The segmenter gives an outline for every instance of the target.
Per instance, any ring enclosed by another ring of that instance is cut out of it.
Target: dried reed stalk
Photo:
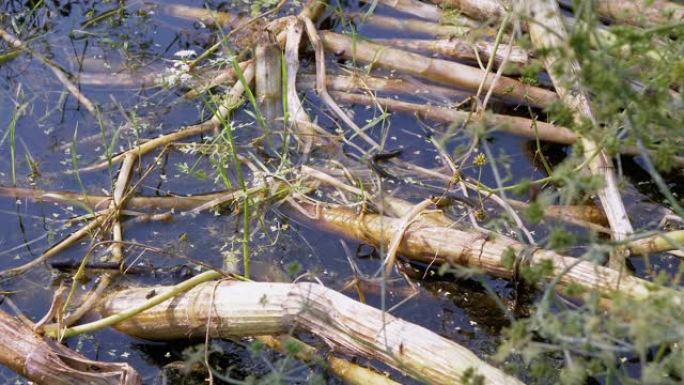
[[[576,142],[577,138],[576,134],[567,128],[543,122],[535,121],[527,118],[489,113],[483,115],[457,109],[405,102],[390,98],[371,97],[367,95],[333,92],[332,95],[339,100],[348,103],[371,105],[377,104],[394,111],[416,113],[422,118],[457,124],[483,124],[488,127],[493,127],[498,130],[532,139],[538,138],[545,141],[563,144],[572,144]]]
[[[235,337],[287,333],[294,327],[301,327],[329,342],[336,349],[350,354],[378,360],[420,380],[436,384],[463,384],[465,371],[474,370],[475,376],[482,376],[483,384],[522,384],[518,380],[484,362],[467,349],[424,328],[399,319],[318,284],[304,283],[293,284],[220,281],[203,283],[186,293],[167,301],[116,325],[117,329],[127,334],[141,338],[160,340],[183,339],[190,337]],[[110,295],[101,306],[101,313],[106,316],[118,313],[146,302],[151,292],[159,295],[170,289],[163,287],[124,290]]]
[[[52,71],[55,76],[75,99],[82,105],[94,116],[96,120],[100,120],[100,114],[93,102],[82,93],[79,89],[69,78],[67,74],[62,71],[59,66],[55,65],[51,60],[40,54],[31,50],[20,40],[13,35],[2,28],[0,28],[0,37],[13,47],[27,52],[31,55],[36,57],[46,66]]]
[[[454,124],[467,123],[482,124],[500,131],[532,139],[539,139],[555,143],[568,145],[577,143],[577,135],[571,130],[565,127],[522,117],[490,113],[478,114],[458,109],[406,102],[394,99],[342,92],[332,92],[333,96],[340,101],[348,103],[371,105],[379,105],[392,111],[414,113],[424,119],[430,119]],[[619,152],[624,155],[637,156],[643,152],[636,146],[627,145],[620,147]],[[340,81],[338,85],[336,81],[331,88],[336,89],[352,89],[352,81]],[[684,157],[674,156],[671,163],[677,167],[684,167]],[[404,89],[406,84],[396,83],[398,91]],[[380,83],[377,88],[370,88],[374,90],[386,91]],[[387,90],[391,90],[393,84],[388,83]]]
[[[351,13],[350,16],[358,18],[377,27],[394,30],[407,31],[427,34],[431,36],[436,36],[447,37],[456,36],[461,37],[469,35],[473,33],[474,29],[470,26],[452,25],[444,25],[420,20],[410,19],[400,19],[387,16],[373,15],[365,17],[361,14],[357,14]],[[489,36],[494,34],[493,30],[485,28],[481,29],[477,29],[478,34],[483,34]]]
[[[684,5],[670,1],[662,0],[598,0],[594,2],[598,14],[618,22],[642,26],[650,26],[671,23],[676,23],[684,21]]]
[[[580,71],[579,64],[573,57],[571,50],[567,46],[568,36],[561,16],[559,7],[555,0],[527,0],[524,4],[525,14],[529,16],[531,21],[528,26],[533,45],[538,49],[547,53],[543,60],[554,85],[563,102],[573,110],[576,123],[581,125],[586,120],[590,121],[593,127],[599,127],[594,117],[588,96],[577,82]],[[578,135],[580,141],[585,152],[585,157],[589,162],[589,168],[591,173],[602,178],[605,185],[598,191],[599,199],[608,219],[614,238],[619,241],[624,239],[634,231],[623,203],[619,188],[616,174],[610,157],[592,140],[587,137]],[[610,262],[611,267],[623,271],[626,254],[618,251],[611,257]]]
[[[378,3],[388,6],[397,10],[398,11],[415,16],[428,20],[439,22],[442,17],[442,11],[436,6],[416,0],[378,0]],[[365,0],[367,2],[371,4],[372,0]]]
[[[387,376],[370,369],[332,355],[327,355],[325,358],[329,370],[342,379],[346,385],[401,385]],[[308,363],[312,363],[320,362],[321,353],[317,349],[312,346],[307,344],[300,340],[288,335],[281,335],[276,337],[270,336],[258,336],[255,338],[270,348],[283,353],[291,352],[293,347],[298,351],[293,355],[298,359]]]
[[[112,197],[108,196],[88,195],[80,193],[70,192],[45,191],[33,189],[13,187],[4,187],[0,186],[0,196],[8,196],[18,198],[28,198],[36,201],[55,202],[70,204],[80,204],[94,210],[101,209],[111,201]],[[187,196],[151,197],[133,196],[127,199],[127,207],[137,209],[168,209],[187,210],[192,209],[204,203],[222,197],[231,192],[227,191]]]
[[[283,109],[282,98],[282,70],[281,63],[282,53],[279,47],[272,41],[269,33],[265,32],[261,35],[261,40],[257,45],[255,49],[255,80],[256,98],[259,110],[263,116],[267,131],[276,130],[282,125]]]
[[[622,274],[618,271],[585,260],[564,256],[554,252],[538,248],[532,248],[519,242],[500,235],[485,235],[477,233],[471,233],[445,226],[440,226],[432,221],[414,221],[404,233],[398,252],[409,259],[434,265],[446,263],[480,269],[485,272],[494,276],[510,279],[516,276],[522,266],[547,265],[553,268],[545,278],[549,281],[557,280],[557,288],[562,292],[571,287],[581,287],[587,290],[595,290],[608,300],[617,293],[635,298],[643,299],[653,294],[653,284],[642,279]],[[401,228],[403,220],[370,213],[360,215],[352,209],[338,206],[318,206],[311,204],[300,204],[300,209],[305,209],[310,218],[302,220],[313,222],[317,228],[327,230],[354,239],[378,246],[387,244]],[[518,257],[513,269],[506,265],[504,256],[512,252]],[[675,301],[682,301],[681,293],[671,290]]]
[[[503,16],[506,12],[505,4],[507,4],[507,0],[430,0],[434,3],[459,9],[465,14],[478,20],[497,20]]]
[[[505,74],[518,74],[522,68],[530,64],[530,56],[526,50],[519,46],[512,46],[508,54],[508,47],[502,45],[496,48],[494,43],[483,39],[479,39],[472,42],[463,38],[452,37],[448,39],[429,40],[419,39],[375,39],[373,41],[379,44],[387,45],[416,52],[425,52],[443,55],[453,59],[464,60],[487,63],[493,55],[494,59],[494,68],[498,68],[505,60],[507,63],[504,70]]]
[[[111,158],[84,168],[80,171],[93,171],[103,169],[112,164],[120,162],[129,154],[134,154],[139,158],[153,151],[157,148],[188,137],[203,134],[217,129],[221,126],[223,121],[239,102],[245,90],[245,86],[238,80],[228,94],[224,96],[224,102],[218,107],[211,119],[199,124],[185,127],[175,132],[152,139]],[[254,79],[254,64],[246,65],[243,75],[248,84]]]
[[[494,83],[494,74],[466,65],[445,60],[431,58],[394,48],[387,47],[328,31],[320,33],[321,39],[327,49],[346,58],[360,60],[403,72],[424,77],[431,80],[474,91],[478,89],[482,82],[484,88],[493,90],[494,95],[512,99],[519,103],[527,104],[538,107],[546,107],[558,99],[557,95],[553,92],[542,88],[526,85],[519,81],[506,77],[501,77]]]
[[[4,312],[0,311],[0,342],[3,346],[0,350],[0,363],[23,376],[34,384],[43,385],[69,385],[80,384],[103,385],[137,385],[142,384],[142,379],[135,369],[126,363],[100,362],[91,360],[52,340],[38,336],[30,327]]]
[[[351,76],[343,75],[334,75],[328,74],[326,77],[326,83],[329,90],[351,92],[355,92],[361,90],[386,92],[394,94],[400,93],[405,95],[432,98],[439,97],[451,101],[456,100],[460,101],[468,97],[468,93],[451,88],[429,84],[413,79],[388,78],[376,77],[367,75],[360,73],[355,73]],[[299,74],[297,80],[297,88],[310,90],[315,88],[315,75]]]

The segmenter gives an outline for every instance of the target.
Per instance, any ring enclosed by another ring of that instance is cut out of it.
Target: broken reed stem
[[[360,90],[389,92],[394,94],[399,93],[409,96],[432,98],[439,97],[450,101],[454,99],[463,100],[470,96],[468,93],[451,88],[434,85],[421,82],[415,79],[386,78],[370,76],[360,73],[354,73],[350,76],[342,75],[333,75],[329,74],[325,77],[328,90],[350,92],[356,92]],[[299,74],[297,81],[297,87],[301,89],[315,89],[315,75]]]
[[[580,71],[579,63],[574,59],[574,55],[567,45],[568,37],[560,12],[559,7],[555,0],[525,0],[524,5],[525,14],[531,18],[528,26],[530,35],[533,45],[539,50],[545,52],[544,63],[554,85],[563,102],[573,110],[575,123],[581,126],[585,121],[589,121],[594,129],[599,129],[598,123],[594,117],[589,98],[577,82]],[[590,159],[589,166],[591,174],[601,177],[605,183],[598,192],[599,199],[608,219],[614,240],[622,240],[634,232],[622,200],[617,178],[611,159],[594,141],[582,135],[577,136],[583,147],[585,159]],[[610,266],[624,272],[626,254],[619,250],[611,255]]]
[[[114,242],[112,246],[112,261],[119,263],[123,261],[124,257],[122,242],[123,242],[123,229],[120,218],[120,211],[126,209],[125,194],[128,187],[135,164],[138,158],[136,154],[132,153],[127,153],[124,158],[114,188],[112,201],[110,204],[110,210],[113,211],[112,219],[113,223],[112,230],[112,238]]]
[[[0,342],[3,346],[0,350],[0,363],[23,376],[33,384],[44,385],[70,385],[79,384],[102,385],[142,385],[142,379],[135,369],[126,363],[106,362],[93,361],[59,343],[39,336],[27,325],[15,318],[0,310]]]
[[[645,280],[623,274],[616,270],[578,259],[561,255],[551,251],[529,246],[500,235],[487,235],[472,233],[417,220],[405,231],[398,252],[409,259],[433,265],[447,263],[479,269],[494,276],[511,279],[525,266],[549,265],[550,269],[544,278],[549,281],[558,279],[557,289],[563,292],[567,289],[580,287],[586,291],[595,290],[608,301],[616,294],[626,295],[640,300],[654,294],[655,285]],[[300,202],[300,209],[304,209],[310,216],[305,215],[302,219],[308,222],[313,222],[317,228],[329,231],[380,247],[393,237],[401,226],[401,220],[376,214],[367,213],[360,215],[353,210],[344,207],[329,205],[313,205]],[[678,291],[661,287],[655,291],[672,295],[674,301],[682,301],[682,294]],[[513,267],[507,266],[504,256],[513,255],[517,258]]]
[[[640,26],[654,26],[672,23],[679,23],[684,21],[684,5],[665,0],[596,0],[594,3],[598,13],[602,16],[606,17],[618,22]]]
[[[484,362],[467,349],[424,328],[400,319],[352,299],[336,291],[317,284],[300,282],[295,284],[224,281],[218,282],[206,282],[183,294],[119,323],[114,327],[127,334],[142,338],[160,340],[194,337],[234,337],[288,333],[294,327],[303,328],[333,345],[333,349],[370,359],[378,360],[422,381],[438,384],[463,384],[465,374],[471,372],[485,384],[523,384],[518,380]],[[130,312],[131,308],[137,309],[149,301],[146,297],[152,289],[157,296],[168,296],[169,287],[126,290],[111,294],[101,306],[101,315],[109,316]]]
[[[74,98],[90,112],[95,117],[96,121],[99,121],[101,116],[95,105],[84,95],[80,91],[63,71],[56,65],[47,58],[37,52],[35,52],[27,47],[24,43],[13,35],[2,28],[0,28],[0,37],[13,47],[24,51],[31,55],[36,57],[46,66],[51,70],[56,77]]]
[[[81,169],[81,171],[93,171],[103,169],[112,164],[120,162],[129,154],[134,154],[139,158],[153,151],[157,148],[187,137],[194,136],[209,132],[219,128],[230,112],[239,104],[245,88],[241,81],[237,81],[228,94],[224,96],[223,101],[218,107],[211,119],[199,124],[185,127],[175,132],[168,134],[149,140],[110,159]],[[243,73],[246,82],[249,83],[254,79],[254,67],[253,63],[249,63],[246,67]]]
[[[89,195],[80,193],[72,192],[43,191],[34,189],[21,188],[15,187],[4,187],[0,186],[0,196],[28,198],[36,201],[55,202],[85,206],[92,210],[97,210],[110,202],[112,198],[108,196]],[[160,197],[152,196],[148,197],[144,196],[134,196],[127,198],[127,207],[133,209],[167,209],[188,210],[195,208],[209,201],[220,199],[227,194],[233,194],[236,192],[228,191],[221,191],[213,193],[192,195],[193,196],[174,196]]]
[[[110,262],[120,264],[124,261],[123,234],[123,227],[121,221],[121,213],[126,207],[125,195],[138,157],[132,153],[127,153],[122,164],[114,187],[108,212],[110,213],[108,220],[111,221],[112,241]],[[72,312],[57,324],[49,325],[45,325],[45,330],[52,328],[60,329],[71,325],[77,322],[101,300],[103,294],[113,281],[115,276],[118,275],[118,271],[110,271],[104,273],[101,277],[96,286],[88,295],[84,301]],[[69,300],[74,294],[83,277],[84,277],[88,258],[84,258],[75,275],[70,292],[63,306],[65,310],[69,304]]]
[[[364,20],[365,22],[384,29],[415,32],[427,34],[431,36],[438,36],[447,38],[452,36],[461,37],[469,36],[475,30],[472,26],[444,25],[420,20],[408,19],[401,19],[385,16],[377,15],[373,15],[366,17],[362,14],[357,14],[353,13],[349,16]],[[491,35],[492,29],[477,29],[478,34]]]
[[[333,354],[327,354],[325,359],[329,370],[343,380],[345,384],[352,385],[400,385],[387,376],[370,369],[332,355]],[[258,336],[254,338],[263,343],[270,348],[285,354],[294,350],[296,351],[294,357],[307,363],[317,363],[320,359],[321,353],[314,347],[296,338],[289,335],[281,335],[276,337],[272,336]]]
[[[660,233],[643,238],[627,242],[625,246],[629,251],[631,256],[652,254],[662,252],[676,250],[681,250],[684,244],[684,230],[676,230],[670,232]]]
[[[108,218],[110,213],[108,210],[102,213],[99,213],[85,225],[65,238],[55,245],[51,247],[38,257],[33,259],[25,264],[17,267],[5,270],[0,273],[0,277],[13,277],[21,274],[43,263],[52,257],[67,249],[84,237],[102,226]]]
[[[349,103],[369,105],[380,105],[384,108],[398,112],[414,113],[424,119],[428,119],[455,124],[461,124],[465,122],[472,124],[481,124],[488,128],[532,139],[536,139],[561,144],[569,145],[577,143],[577,134],[568,128],[528,118],[490,113],[478,114],[458,109],[406,102],[390,98],[376,97],[360,94],[332,91],[331,96],[345,103]],[[622,155],[636,156],[641,154],[641,150],[635,146],[621,146],[619,150]],[[677,167],[684,167],[684,157],[675,156],[671,162]],[[339,85],[335,85],[334,89],[344,89],[351,88],[351,83],[347,87],[347,82],[343,81]]]
[[[396,261],[399,246],[403,238],[404,234],[415,218],[421,215],[421,213],[429,207],[434,205],[434,201],[431,199],[426,199],[421,202],[413,206],[409,211],[402,215],[401,220],[401,225],[392,238],[387,249],[387,255],[384,262],[385,268],[385,276],[389,277]]]
[[[296,137],[302,146],[302,154],[309,154],[313,146],[313,142],[317,132],[311,128],[312,123],[310,117],[306,112],[298,94],[297,87],[297,78],[299,70],[299,49],[303,30],[301,22],[295,18],[286,28],[287,33],[286,37],[285,56],[286,68],[287,74],[286,79],[287,83],[286,96],[286,109],[288,121],[287,124],[292,127],[296,133]]]
[[[421,52],[437,53],[455,59],[476,62],[480,60],[487,63],[493,56],[494,60],[494,68],[499,68],[506,59],[508,62],[504,69],[504,74],[518,74],[522,68],[530,64],[530,56],[526,50],[519,46],[511,46],[510,51],[510,55],[507,56],[508,47],[500,46],[496,48],[494,43],[486,40],[478,40],[473,42],[455,37],[447,39],[430,40],[422,39],[374,39],[373,42],[398,48]]]
[[[315,52],[316,66],[316,89],[318,94],[327,106],[348,126],[353,130],[355,134],[361,138],[374,148],[379,148],[378,144],[359,127],[354,122],[337,104],[330,96],[327,90],[326,81],[326,69],[324,48],[316,28],[311,19],[304,17],[300,17],[304,24],[307,34]]]
[[[415,113],[422,118],[440,121],[458,125],[464,123],[472,125],[481,124],[489,128],[532,139],[538,138],[545,141],[563,144],[574,144],[578,138],[575,133],[564,127],[521,117],[490,113],[478,114],[466,111],[443,107],[437,107],[426,104],[416,104],[389,98],[373,97],[366,95],[336,92],[332,92],[333,97],[345,103],[350,103],[368,105],[378,104],[393,111]]]
[[[378,65],[406,73],[423,77],[435,81],[473,91],[477,90],[482,82],[484,88],[492,88],[494,95],[511,99],[517,102],[537,107],[547,107],[559,98],[554,92],[542,88],[526,85],[519,81],[508,77],[500,77],[494,85],[494,74],[480,69],[463,64],[440,59],[429,58],[421,55],[368,42],[360,39],[353,39],[348,36],[327,31],[321,31],[320,35],[326,49],[348,59],[358,60]]]
[[[416,0],[378,0],[378,3],[395,9],[398,11],[432,21],[439,22],[442,18],[442,10],[433,5]],[[477,26],[475,21],[468,20],[468,24],[463,25]],[[372,3],[372,0],[363,0],[367,3]]]

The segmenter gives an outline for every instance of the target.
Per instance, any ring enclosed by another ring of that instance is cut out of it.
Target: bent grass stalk
[[[169,291],[156,295],[144,303],[128,310],[99,320],[91,323],[80,325],[62,330],[50,329],[45,330],[47,335],[54,338],[67,338],[86,333],[91,333],[116,324],[132,317],[167,300],[175,297],[191,289],[201,283],[222,278],[223,274],[217,271],[212,270],[205,272],[171,287]]]

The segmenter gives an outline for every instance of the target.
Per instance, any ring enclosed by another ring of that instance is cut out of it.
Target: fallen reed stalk
[[[4,270],[0,272],[0,277],[7,278],[17,276],[43,263],[49,259],[70,247],[87,235],[94,231],[98,230],[107,220],[109,216],[109,210],[103,213],[99,213],[86,224],[82,227],[69,235],[47,250],[38,257],[20,266]]]
[[[199,124],[185,127],[175,132],[167,134],[161,136],[147,141],[139,145],[111,158],[84,168],[80,171],[93,171],[107,168],[110,164],[114,164],[120,162],[129,154],[134,154],[139,158],[153,151],[157,148],[188,137],[210,132],[219,128],[230,112],[238,105],[245,90],[245,86],[238,80],[228,94],[224,96],[224,102],[218,107],[211,119]],[[252,81],[254,76],[254,64],[247,65],[243,73],[245,79],[248,83]]]
[[[577,124],[582,125],[586,119],[591,122],[593,127],[598,128],[598,123],[594,117],[589,97],[575,80],[579,78],[580,67],[567,46],[568,36],[564,26],[559,7],[555,0],[527,0],[524,4],[524,13],[530,17],[529,32],[533,44],[537,49],[547,53],[543,58],[545,66],[557,91],[563,102],[571,108],[574,113],[574,119]],[[589,167],[591,174],[601,177],[605,183],[598,192],[599,199],[608,219],[614,240],[622,240],[632,233],[633,229],[622,200],[614,167],[611,159],[596,142],[585,136],[578,134],[578,138],[582,145],[585,159],[589,160]],[[610,261],[610,266],[623,272],[626,254],[618,251],[611,256]]]
[[[621,23],[631,24],[638,26],[653,26],[680,22],[684,21],[684,5],[672,1],[662,0],[598,0],[594,2],[596,10],[600,15]]]
[[[455,37],[447,39],[439,39],[435,40],[423,39],[374,39],[373,42],[384,45],[387,45],[416,52],[424,52],[442,55],[454,59],[476,62],[480,61],[486,63],[493,57],[494,59],[494,68],[499,68],[505,60],[507,63],[504,69],[504,74],[518,74],[522,68],[531,64],[530,56],[526,49],[519,46],[512,46],[508,55],[508,47],[502,45],[497,48],[494,43],[483,39],[478,39],[472,42],[466,39]]]
[[[293,284],[222,281],[203,283],[184,294],[119,323],[115,327],[122,332],[136,337],[157,340],[184,339],[190,337],[235,337],[287,333],[294,327],[300,327],[326,340],[335,348],[350,354],[378,360],[420,380],[436,384],[462,384],[469,370],[482,379],[484,384],[521,384],[521,382],[484,362],[467,349],[424,328],[404,321],[318,284],[304,283]],[[103,316],[110,316],[144,304],[151,292],[159,296],[169,291],[168,287],[130,289],[113,293],[103,302],[100,311]]]
[[[430,0],[434,3],[451,7],[456,8],[460,10],[467,15],[478,20],[487,20],[494,21],[500,19],[506,12],[506,7],[509,3],[508,0]]]
[[[108,220],[111,224],[112,240],[113,242],[110,248],[111,252],[109,261],[118,264],[123,263],[124,257],[124,249],[123,244],[124,238],[121,218],[122,212],[126,207],[126,193],[133,171],[133,169],[138,159],[136,155],[132,153],[128,153],[123,160],[112,194],[112,199],[110,202]],[[83,302],[70,314],[60,321],[58,327],[65,327],[71,325],[76,322],[94,307],[101,298],[107,288],[111,285],[115,278],[119,274],[118,270],[104,272],[94,289],[90,292]],[[75,292],[79,283],[85,276],[85,265],[87,262],[87,257],[82,263],[75,275],[70,294],[68,298],[71,298]],[[63,307],[67,308],[68,300]]]
[[[0,186],[0,196],[4,196],[18,198],[26,198],[40,202],[57,202],[67,204],[85,205],[89,209],[95,210],[104,208],[113,198],[109,196],[92,195],[80,193],[61,191],[46,191],[33,189],[14,187],[6,187]],[[205,203],[222,197],[231,192],[227,191],[218,192],[188,196],[169,196],[165,197],[149,196],[132,196],[127,199],[127,207],[133,209],[167,209],[188,210],[192,209]]]
[[[428,119],[455,124],[482,124],[496,130],[531,139],[539,139],[550,142],[568,145],[577,143],[578,137],[576,133],[568,128],[545,122],[522,117],[489,113],[479,114],[467,111],[444,107],[412,103],[390,98],[378,97],[372,97],[367,95],[344,92],[332,92],[333,97],[345,103],[372,105],[379,105],[392,111],[414,113],[424,119]],[[641,154],[641,150],[637,146],[620,146],[619,152],[624,155],[637,156]],[[684,157],[674,156],[671,162],[677,167],[684,167]],[[330,88],[339,89],[345,89],[350,88],[344,80]]]
[[[23,376],[34,384],[43,385],[71,385],[80,384],[103,385],[142,385],[142,377],[128,363],[104,362],[93,361],[61,344],[49,339],[38,336],[31,327],[0,310],[0,341],[2,345],[0,352],[0,363]]]
[[[24,51],[37,58],[52,71],[55,76],[75,99],[82,105],[95,117],[96,121],[100,121],[100,114],[93,102],[82,93],[79,89],[60,68],[47,58],[41,54],[35,52],[26,46],[23,42],[7,31],[0,27],[0,37],[13,47]]]
[[[432,21],[439,22],[442,17],[442,11],[437,7],[433,5],[416,0],[378,0],[377,2],[379,3],[395,9],[398,11]],[[368,3],[372,3],[372,0],[363,0]],[[470,26],[476,26],[475,24]]]
[[[386,92],[394,94],[400,93],[409,96],[432,98],[439,97],[446,101],[463,100],[470,95],[466,92],[457,90],[452,88],[429,84],[414,79],[386,78],[366,75],[361,73],[355,73],[351,75],[334,75],[328,74],[326,77],[326,82],[328,89],[333,91],[356,92],[360,90]],[[315,89],[315,75],[303,74],[299,74],[297,78],[297,87],[301,89]]]
[[[388,376],[338,357],[328,354],[325,358],[329,370],[342,379],[346,385],[400,385]],[[321,354],[316,348],[298,339],[288,335],[281,335],[276,337],[272,336],[258,336],[255,338],[270,348],[278,351],[282,353],[287,353],[296,350],[295,357],[307,363],[312,363],[319,362]]]
[[[319,96],[323,101],[342,121],[354,131],[354,133],[374,148],[378,148],[380,146],[358,126],[337,104],[330,96],[327,90],[326,79],[326,71],[324,46],[317,30],[311,19],[304,17],[300,17],[304,24],[307,35],[314,49],[316,64],[316,90]]]
[[[576,142],[577,136],[574,132],[564,127],[520,117],[490,113],[479,114],[457,109],[405,102],[391,98],[373,97],[367,95],[336,92],[331,93],[337,99],[343,102],[355,104],[371,105],[378,104],[393,111],[414,113],[424,119],[428,119],[460,125],[481,124],[508,133],[532,139],[540,139],[546,141],[563,144],[572,144]]]
[[[482,82],[484,88],[492,89],[494,95],[514,100],[518,103],[522,103],[537,107],[546,107],[558,99],[557,95],[553,92],[542,88],[526,85],[519,81],[506,77],[501,77],[494,83],[494,74],[471,66],[440,59],[436,59],[405,51],[376,44],[359,39],[353,39],[348,36],[327,31],[321,31],[320,35],[324,45],[327,49],[348,59],[353,59],[375,64],[402,72],[420,76],[435,81],[473,91],[477,90]]]
[[[586,291],[596,290],[608,302],[613,295],[620,294],[643,300],[654,293],[655,285],[642,279],[622,274],[616,270],[598,265],[592,262],[561,255],[555,252],[525,245],[517,241],[498,235],[485,235],[478,233],[471,233],[449,227],[439,226],[433,222],[414,221],[405,231],[398,250],[400,254],[412,260],[433,265],[446,263],[480,269],[487,274],[508,279],[516,277],[523,266],[550,266],[549,272],[543,277],[549,281],[557,280],[557,288],[563,293],[569,288],[581,287]],[[302,220],[312,223],[318,228],[325,230],[380,247],[387,244],[401,228],[402,220],[371,213],[360,215],[354,210],[339,206],[306,204],[301,203],[299,208],[307,211]],[[659,289],[660,293],[666,291],[672,295],[675,301],[682,301],[680,292],[668,289]],[[513,267],[507,266],[504,257],[513,253],[517,259]]]
[[[373,15],[365,17],[361,14],[356,14],[352,13],[350,16],[362,19],[366,22],[378,27],[386,29],[423,33],[431,36],[450,37],[454,36],[463,37],[472,33],[474,29],[470,26],[450,25],[445,25],[426,21],[411,19],[400,19],[387,16]],[[478,29],[478,34],[490,35],[494,32],[489,29]]]

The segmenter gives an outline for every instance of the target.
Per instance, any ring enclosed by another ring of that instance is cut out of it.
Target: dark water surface
[[[161,74],[173,66],[176,51],[191,49],[199,53],[216,41],[216,32],[198,23],[152,11],[138,2],[114,3],[105,1],[49,2],[32,13],[19,1],[4,1],[0,7],[2,28],[15,32],[10,21],[20,26],[20,39],[30,42],[31,49],[47,57],[76,78],[102,75],[103,85],[80,83],[80,90],[100,107],[106,122],[99,123],[61,85],[50,70],[35,57],[22,53],[0,63],[0,185],[108,195],[118,169],[75,174],[73,170],[100,160],[109,145],[114,153],[130,147],[138,137],[149,139],[199,121],[209,113],[201,100],[189,101],[181,97],[184,90],[107,83],[108,74],[144,75]],[[222,215],[175,216],[172,222],[131,223],[125,226],[125,239],[165,250],[164,255],[133,248],[127,250],[127,261],[135,259],[144,272],[123,276],[120,285],[168,284],[181,281],[194,271],[193,260],[220,268],[226,251],[240,248],[231,242],[241,227],[242,216],[226,213]],[[420,280],[418,293],[392,312],[468,347],[484,358],[495,351],[500,328],[506,324],[506,318],[481,285],[486,284],[508,304],[513,292],[507,281],[482,277],[471,280],[443,277]],[[256,279],[292,279],[306,271],[330,287],[340,289],[354,276],[341,240],[291,220],[276,209],[265,214],[263,222],[255,224],[253,249]],[[87,212],[76,205],[34,202],[22,197],[0,196],[0,271],[28,262],[74,230],[64,226],[68,219]],[[146,384],[161,383],[160,371],[165,365],[187,358],[188,348],[202,341],[159,343],[139,340],[108,330],[68,340],[66,344],[95,359],[130,362],[144,376]],[[194,194],[225,189],[211,177],[203,179],[182,172],[182,163],[209,172],[210,162],[171,149],[161,167],[152,172],[138,188],[141,195]],[[16,278],[1,281],[0,288],[28,316],[36,321],[48,311],[53,291],[74,272],[62,273],[44,265]],[[433,146],[427,141],[421,125],[440,126],[432,122],[419,121],[410,114],[398,113],[389,118],[388,149],[403,148],[401,159],[427,167],[439,166]],[[546,176],[533,163],[526,141],[506,134],[492,134],[487,144],[501,164],[507,183]],[[242,380],[247,374],[267,374],[276,355],[251,356],[245,341],[215,342],[224,352],[216,357],[234,378]],[[657,195],[639,180],[639,164],[627,159],[623,164],[632,182],[624,186],[628,206],[650,214],[633,218],[636,227],[651,227],[662,216]],[[409,286],[401,279],[390,285],[386,305],[387,309],[409,297]],[[240,147],[249,150],[255,119],[243,112],[235,116],[237,122],[252,124],[237,134]],[[359,25],[359,33],[371,37],[424,37],[418,35]],[[88,241],[84,241],[55,257],[53,261],[79,261],[89,249]],[[381,264],[379,260],[350,256],[364,273],[373,274]],[[10,127],[18,109],[24,112],[16,118],[15,140],[16,181],[12,177]],[[353,109],[357,123],[374,118],[379,112],[357,105]],[[368,303],[380,307],[381,301],[378,287],[366,290]],[[341,3],[337,9],[347,11],[367,10],[353,1]],[[219,2],[174,1],[178,4],[215,8]],[[0,370],[0,382],[14,383],[17,378],[10,370]],[[484,168],[481,181],[491,186],[497,185],[489,168]],[[324,23],[340,30],[346,25],[330,14]],[[292,375],[304,382],[311,373],[301,366]],[[466,143],[465,135],[446,144],[450,151]],[[82,287],[84,294],[98,276],[92,272]],[[322,107],[313,93],[308,100],[314,112]],[[329,117],[321,113],[319,120],[324,127],[333,130]],[[98,22],[88,22],[110,10],[118,11]],[[535,233],[542,239],[549,229],[540,226]],[[675,269],[673,260],[663,260],[662,267]],[[352,241],[345,241],[352,253],[359,245]],[[379,6],[378,14],[398,14]],[[477,177],[478,171],[471,167],[464,172]],[[118,130],[129,122],[136,130]],[[371,132],[378,139],[384,132],[378,128]],[[405,186],[403,195],[412,196],[411,189]],[[11,52],[3,41],[0,52]],[[313,55],[307,51],[304,65]],[[1,309],[12,312],[6,302]],[[356,292],[349,290],[345,294],[356,297]],[[145,159],[149,165],[154,154]]]

